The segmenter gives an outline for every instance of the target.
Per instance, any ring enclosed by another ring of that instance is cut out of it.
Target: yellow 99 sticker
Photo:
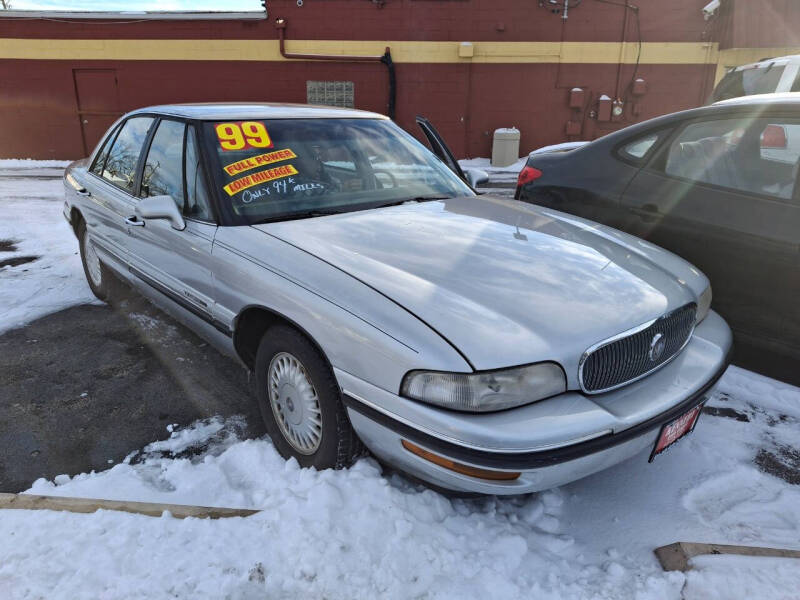
[[[272,147],[273,143],[263,123],[256,121],[243,121],[237,122],[216,123],[215,130],[218,137],[220,147],[224,151],[232,151],[250,149],[263,149]]]

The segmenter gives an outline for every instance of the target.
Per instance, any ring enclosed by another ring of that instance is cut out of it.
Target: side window
[[[161,120],[154,135],[148,152],[143,171],[140,195],[143,197],[169,195],[182,212],[184,201],[183,182],[183,151],[185,123],[171,120]]]
[[[114,185],[130,193],[134,193],[136,170],[143,143],[154,120],[150,117],[134,117],[127,120],[122,127],[108,154],[102,173],[102,177]]]
[[[113,141],[118,130],[116,127],[103,141],[103,145],[99,152],[96,154],[95,159],[90,169],[90,171],[96,175],[101,176],[104,165]]]
[[[791,88],[791,92],[800,92],[800,72],[799,72],[795,79],[795,80]]]
[[[650,150],[658,140],[660,136],[660,132],[654,132],[639,138],[621,147],[619,151],[622,156],[636,160],[642,159]]]
[[[757,94],[772,93],[776,91],[779,82],[783,75],[785,67],[781,66],[775,67],[774,64],[770,64],[765,67],[761,67],[754,69],[748,69],[743,72],[743,82],[744,90],[747,95]]]
[[[209,195],[207,189],[204,171],[201,162],[198,143],[194,126],[188,126],[185,164],[186,198],[186,204],[184,212],[186,216],[208,221],[212,220]]]
[[[742,192],[768,195],[785,199],[792,198],[800,153],[800,120],[782,119],[748,118],[744,119],[727,119],[693,123],[687,126],[669,148],[665,170],[667,174],[695,181],[733,189]]]

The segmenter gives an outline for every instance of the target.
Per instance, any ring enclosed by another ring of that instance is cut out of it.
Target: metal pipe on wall
[[[394,64],[391,56],[390,47],[387,46],[383,55],[339,55],[317,54],[291,53],[286,51],[285,46],[285,32],[287,25],[286,19],[278,18],[276,21],[276,28],[278,31],[280,52],[281,56],[288,59],[315,60],[345,62],[379,62],[385,65],[387,68],[389,79],[389,96],[387,106],[387,115],[393,120],[395,119],[396,99],[396,76]]]

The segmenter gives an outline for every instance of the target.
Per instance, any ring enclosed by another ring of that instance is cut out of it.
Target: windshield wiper
[[[262,224],[274,222],[296,220],[330,215],[342,212],[341,210],[311,210],[309,211],[305,211],[272,216],[251,223],[251,225]]]

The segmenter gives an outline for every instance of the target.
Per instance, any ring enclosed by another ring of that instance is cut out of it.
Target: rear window
[[[740,70],[733,70],[726,74],[716,87],[712,95],[712,102],[750,95],[771,93],[775,92],[786,67],[769,65]]]
[[[388,120],[372,119],[282,119],[261,121],[206,122],[205,134],[214,159],[220,208],[235,222],[253,223],[294,217],[313,212],[341,212],[412,200],[474,195],[470,188],[421,144]]]
[[[654,132],[639,138],[621,147],[619,151],[622,156],[632,159],[637,160],[644,158],[658,140],[661,134],[660,132]]]

